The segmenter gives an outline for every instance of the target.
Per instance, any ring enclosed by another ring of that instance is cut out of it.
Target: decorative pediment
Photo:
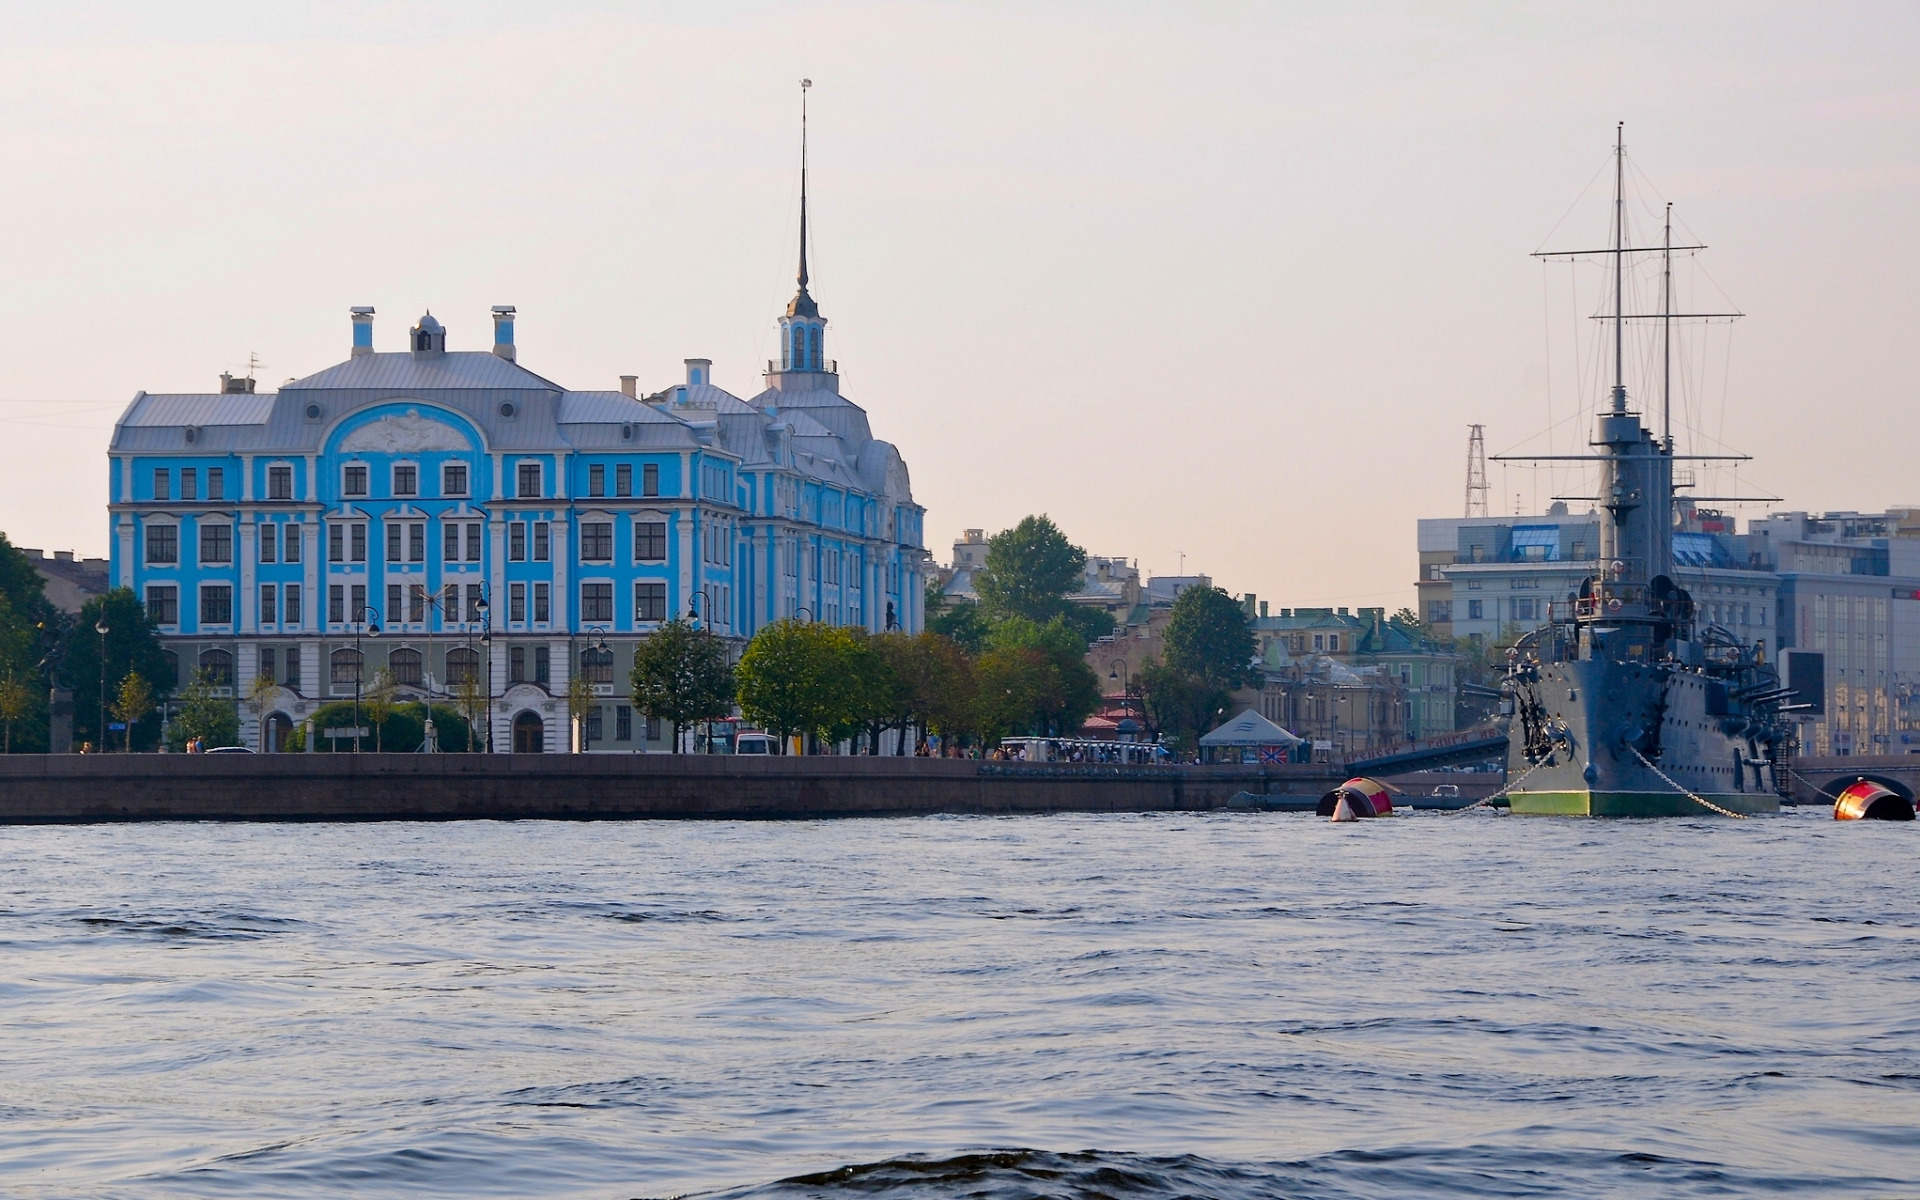
[[[338,449],[343,453],[364,452],[407,454],[434,451],[466,451],[472,449],[469,439],[453,425],[411,412],[386,416],[354,429],[342,441]]]

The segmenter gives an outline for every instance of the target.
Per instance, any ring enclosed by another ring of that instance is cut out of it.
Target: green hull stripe
[[[1512,813],[1523,815],[1543,815],[1609,817],[1655,817],[1717,815],[1683,795],[1666,792],[1514,791],[1507,796]],[[1723,808],[1746,815],[1777,813],[1780,807],[1778,797],[1771,794],[1716,794],[1703,796]]]

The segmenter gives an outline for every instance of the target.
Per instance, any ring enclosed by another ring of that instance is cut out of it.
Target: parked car
[[[249,747],[233,745],[209,748],[203,752],[207,754],[252,754],[256,752]]]
[[[770,755],[776,753],[776,741],[772,734],[760,732],[745,732],[737,734],[734,753],[744,755]]]

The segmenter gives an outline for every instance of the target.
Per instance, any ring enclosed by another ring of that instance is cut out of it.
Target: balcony
[[[786,365],[783,360],[769,360],[767,366],[767,373],[791,372],[800,373],[830,373],[837,374],[837,360],[825,360],[823,365],[816,367],[797,367]]]

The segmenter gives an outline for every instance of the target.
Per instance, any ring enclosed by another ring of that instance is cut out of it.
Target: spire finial
[[[808,193],[807,118],[807,93],[811,86],[811,79],[803,78],[800,82],[802,93],[802,151],[800,235],[798,283],[801,292],[805,292],[809,282],[807,259],[808,216],[807,209]]]

